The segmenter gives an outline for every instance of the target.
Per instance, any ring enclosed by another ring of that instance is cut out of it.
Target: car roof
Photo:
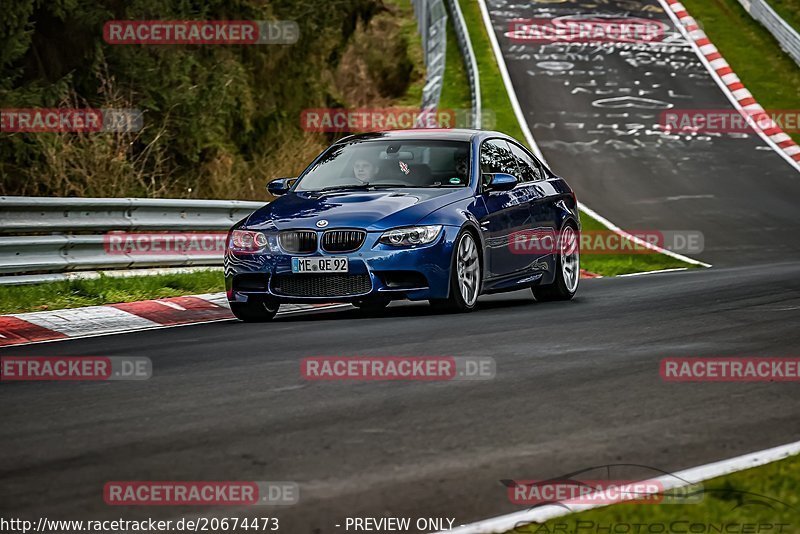
[[[336,144],[347,143],[355,141],[360,141],[384,139],[389,140],[402,140],[406,139],[423,140],[470,141],[476,136],[487,137],[508,137],[507,135],[499,132],[483,130],[467,129],[408,129],[406,130],[396,130],[373,132],[358,134],[345,137],[336,142]]]

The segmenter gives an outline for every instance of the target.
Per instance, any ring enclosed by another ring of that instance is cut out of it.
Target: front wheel
[[[465,312],[475,310],[482,283],[480,259],[477,246],[473,235],[466,230],[457,238],[450,270],[449,295],[447,299],[437,299],[429,301],[433,307],[455,312]]]
[[[580,274],[580,254],[578,234],[573,222],[568,222],[562,230],[561,235],[558,241],[559,251],[556,257],[556,273],[554,282],[544,286],[532,286],[532,292],[537,301],[545,301],[568,300],[572,299],[577,290]]]
[[[247,303],[233,302],[229,303],[232,312],[237,319],[246,322],[266,322],[272,320],[278,311],[279,307],[279,303],[270,301],[256,301]]]

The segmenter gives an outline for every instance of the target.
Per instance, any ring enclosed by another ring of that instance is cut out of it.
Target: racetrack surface
[[[670,356],[796,356],[800,344],[799,175],[756,137],[671,142],[642,137],[636,150],[622,148],[625,139],[598,126],[615,117],[583,117],[599,124],[574,130],[559,124],[588,111],[595,96],[572,95],[550,77],[527,76],[536,59],[508,61],[522,106],[550,164],[576,187],[580,199],[625,229],[703,230],[707,249],[697,257],[715,268],[624,278],[583,280],[575,301],[535,304],[527,291],[482,298],[478,313],[440,316],[423,304],[395,304],[376,317],[350,309],[283,317],[264,325],[227,322],[7,348],[0,355],[46,355],[147,356],[153,360],[154,377],[144,382],[62,383],[2,383],[0,392],[3,415],[0,430],[0,510],[4,516],[61,519],[274,515],[281,518],[281,532],[334,534],[347,516],[453,517],[458,524],[520,509],[510,504],[501,479],[543,479],[608,463],[632,463],[673,471],[800,439],[800,390],[795,383],[665,383],[659,376],[660,359]],[[114,480],[280,480],[300,483],[300,504],[283,508],[216,509],[107,507],[102,500],[103,483]],[[429,382],[306,382],[299,375],[303,356],[494,356],[498,377],[489,381]],[[694,97],[693,107],[725,106],[727,101],[686,50],[683,66],[662,67],[655,75],[663,90]],[[611,53],[603,60],[622,87],[647,82],[643,71]],[[529,16],[521,6],[493,4],[498,25],[511,15]],[[553,129],[537,127],[536,122],[555,121]]]
[[[715,265],[742,265],[778,257],[800,259],[800,174],[755,133],[669,133],[660,128],[660,117],[663,111],[734,109],[657,1],[634,2],[627,0],[580,0],[536,3],[487,0],[490,15],[516,93],[532,133],[549,164],[575,188],[578,198],[620,227],[630,230],[700,230],[705,236],[705,251],[689,255]],[[512,42],[507,35],[513,20],[585,14],[635,17],[664,22],[668,29],[663,42],[611,44],[577,43],[543,44]]]
[[[278,515],[285,532],[334,532],[347,515],[455,516],[457,524],[516,509],[508,501],[500,479],[540,479],[607,463],[636,463],[671,471],[797,440],[800,392],[794,383],[728,384],[664,383],[659,376],[659,361],[665,356],[792,355],[800,342],[798,264],[780,264],[771,266],[700,270],[625,278],[584,280],[577,299],[564,303],[534,303],[527,291],[483,298],[480,312],[463,315],[434,315],[425,304],[392,305],[381,317],[364,317],[354,310],[282,318],[265,325],[227,322],[10,348],[3,355],[74,355],[149,356],[154,364],[154,377],[144,382],[2,384],[0,391],[5,420],[0,430],[0,506],[6,515],[75,518],[179,516],[198,512],[190,509],[107,507],[102,502],[102,484],[111,480],[294,480],[301,485],[301,503],[281,509],[254,507],[246,511],[214,510],[214,515]],[[300,377],[300,358],[315,355],[493,356],[497,362],[497,379],[478,382],[310,383]]]

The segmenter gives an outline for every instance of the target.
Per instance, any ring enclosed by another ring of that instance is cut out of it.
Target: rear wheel
[[[556,257],[556,275],[553,283],[543,286],[536,286],[532,287],[533,294],[537,301],[571,300],[577,289],[580,276],[580,252],[577,228],[572,222],[568,222],[562,229],[558,242],[559,251]]]
[[[475,310],[482,283],[480,260],[477,246],[473,235],[465,230],[457,239],[451,264],[449,295],[447,299],[437,299],[429,301],[434,308],[457,312],[465,312]]]
[[[272,301],[255,301],[246,303],[234,302],[229,303],[231,310],[236,318],[245,322],[267,322],[274,318],[279,308],[279,303]]]

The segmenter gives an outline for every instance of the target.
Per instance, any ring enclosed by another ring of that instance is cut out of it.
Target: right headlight
[[[442,227],[441,225],[427,225],[425,226],[418,226],[398,228],[384,232],[379,239],[379,242],[391,246],[411,246],[428,244],[434,241],[440,234]]]
[[[268,238],[263,232],[236,229],[231,231],[228,241],[228,248],[234,252],[249,253],[255,253],[264,251],[268,244]]]

